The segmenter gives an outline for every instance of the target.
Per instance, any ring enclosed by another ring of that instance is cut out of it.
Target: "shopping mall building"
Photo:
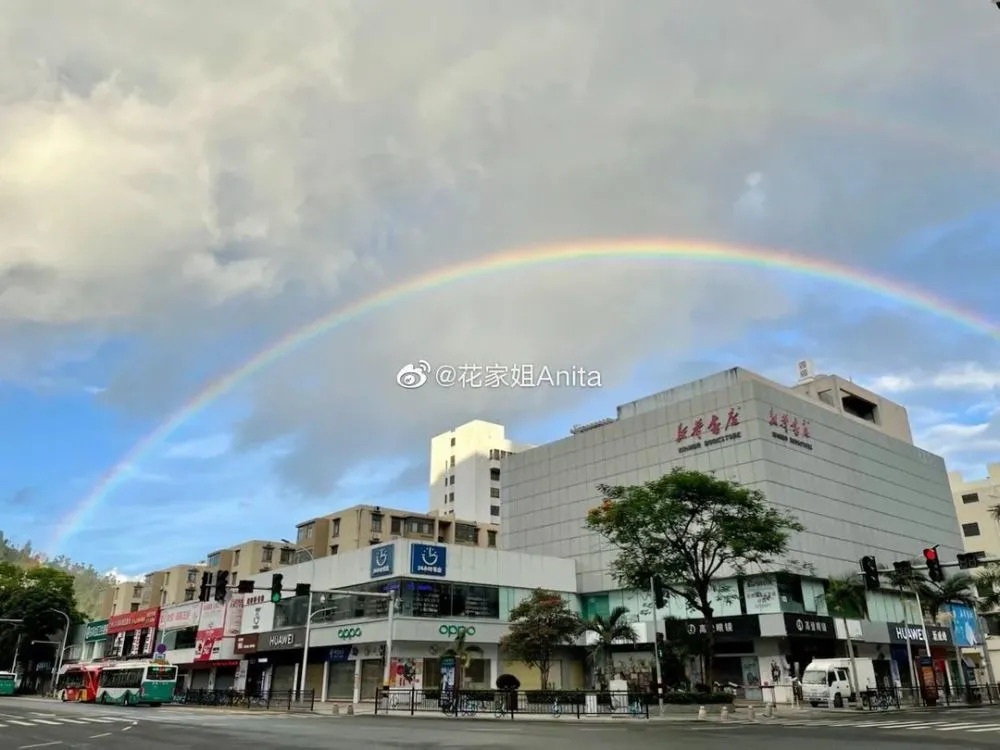
[[[577,586],[584,615],[606,614],[620,604],[635,613],[652,612],[648,592],[622,591],[609,574],[615,552],[584,527],[587,512],[602,500],[597,484],[643,484],[679,467],[709,472],[762,492],[769,501],[794,514],[807,529],[792,539],[787,562],[766,575],[718,581],[714,606],[717,621],[716,679],[750,685],[790,685],[790,678],[812,658],[844,655],[844,621],[830,619],[823,594],[823,578],[858,572],[860,557],[874,554],[882,567],[919,557],[924,547],[939,545],[942,558],[953,560],[963,547],[943,459],[914,446],[904,408],[836,376],[814,376],[803,362],[800,382],[790,389],[743,369],[733,369],[618,407],[616,417],[574,429],[569,437],[508,457],[503,465],[501,547],[511,551],[551,554],[577,562]],[[916,656],[925,651],[916,605],[889,591],[869,594],[869,621],[847,621],[860,655],[875,658],[882,677],[910,684],[907,637]],[[952,627],[928,627],[928,640],[941,678],[954,652]],[[705,624],[676,597],[656,615],[680,618],[689,632],[699,632]],[[960,670],[953,661],[948,672],[953,685]]]

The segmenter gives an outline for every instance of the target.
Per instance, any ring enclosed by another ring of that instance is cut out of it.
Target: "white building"
[[[584,526],[587,512],[601,501],[598,483],[633,485],[652,481],[678,466],[709,472],[763,492],[769,501],[793,513],[807,529],[791,538],[789,558],[801,564],[749,579],[719,581],[715,612],[733,632],[726,655],[717,659],[718,676],[745,684],[753,674],[765,684],[774,672],[787,679],[785,667],[844,651],[825,606],[823,579],[858,572],[860,557],[874,555],[882,566],[919,557],[923,548],[939,544],[942,557],[952,559],[963,549],[943,459],[912,445],[906,409],[840,378],[807,373],[793,389],[736,368],[618,407],[616,419],[511,457],[506,461],[502,496],[501,548],[533,554],[549,554],[576,560],[583,614],[605,614],[619,604],[639,613],[648,593],[622,591],[609,572],[616,552]],[[894,634],[905,622],[920,627],[918,614],[894,593],[882,592],[869,596],[869,620],[851,625],[863,656],[890,652],[896,666],[890,677],[908,683],[906,651]],[[942,669],[950,654],[951,634],[938,627],[929,639]],[[672,599],[660,614],[681,618],[696,630],[701,624],[680,600]]]
[[[480,420],[474,420],[432,438],[430,450],[429,509],[440,514],[468,521],[490,524],[498,524],[501,516],[500,501],[500,490],[502,483],[502,458],[533,447],[529,445],[516,443],[506,438],[504,426]]]

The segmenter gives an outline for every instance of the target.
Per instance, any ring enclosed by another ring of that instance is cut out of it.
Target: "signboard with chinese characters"
[[[200,619],[201,607],[201,602],[190,602],[162,608],[159,629],[163,631],[197,627]]]
[[[87,623],[85,631],[85,642],[94,642],[107,640],[108,634],[108,620],[100,620]]]
[[[384,577],[393,575],[394,569],[394,547],[391,543],[383,546],[373,547],[370,554],[370,578]]]
[[[743,436],[740,427],[740,406],[730,408],[724,413],[710,413],[682,423],[677,426],[674,438],[675,442],[678,446],[678,453],[682,454],[701,449],[715,447],[733,441],[738,440]]]
[[[752,639],[760,636],[760,629],[759,618],[755,615],[741,615],[730,617],[716,617],[713,622],[715,641],[731,641]],[[691,619],[682,622],[685,631],[688,636],[708,635],[708,625],[704,619]],[[669,630],[666,635],[670,638],[671,634]]]
[[[932,647],[937,646],[946,647],[952,644],[951,634],[948,627],[909,625],[898,622],[888,623],[890,643],[902,644],[908,641],[916,645],[922,645],[924,641],[924,628],[927,633],[927,639]]]
[[[262,652],[284,650],[288,650],[302,648],[304,644],[305,628],[296,628],[285,630],[268,632],[259,636],[257,644],[257,651]]]
[[[436,545],[413,543],[411,547],[411,565],[410,572],[415,575],[436,576],[446,576],[447,547]]]
[[[221,642],[224,636],[224,624],[226,605],[215,601],[201,603],[200,618],[196,637],[194,661],[199,662],[212,660],[213,652],[218,653],[221,647]]]
[[[813,450],[813,446],[809,421],[785,412],[776,411],[773,407],[769,411],[767,422],[771,430],[771,437],[787,444],[807,450]]]
[[[155,607],[142,610],[114,615],[108,620],[108,634],[112,635],[117,633],[148,628],[157,628],[159,619],[160,607]]]
[[[743,582],[745,605],[747,614],[756,614],[777,613],[781,611],[781,606],[776,576],[768,575],[747,577]]]
[[[271,630],[274,624],[275,614],[275,605],[269,601],[266,594],[256,594],[246,595],[243,601],[240,628],[240,634],[245,635],[264,632]]]
[[[787,636],[800,637],[836,639],[836,633],[833,618],[804,613],[785,613],[784,618]]]

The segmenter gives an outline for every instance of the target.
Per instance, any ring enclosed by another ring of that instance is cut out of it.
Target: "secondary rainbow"
[[[617,260],[624,261],[657,259],[747,266],[808,276],[866,291],[927,312],[1000,340],[1000,328],[983,317],[920,289],[833,262],[780,250],[720,243],[698,239],[608,239],[553,245],[529,246],[438,269],[409,279],[358,300],[292,331],[270,344],[244,363],[215,380],[130,449],[120,461],[101,477],[97,485],[58,524],[47,550],[54,555],[90,512],[99,506],[117,486],[127,479],[130,467],[190,419],[241,383],[275,362],[316,339],[366,315],[435,289],[491,275],[562,263]],[[392,384],[393,372],[387,376],[387,384]]]

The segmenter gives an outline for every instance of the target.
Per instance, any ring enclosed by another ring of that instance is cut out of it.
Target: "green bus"
[[[16,675],[13,673],[0,671],[0,696],[11,696],[15,694],[16,684]]]
[[[172,701],[177,678],[177,668],[163,662],[125,662],[103,667],[98,680],[97,695],[97,704],[115,704],[128,706],[143,705],[158,706]]]

